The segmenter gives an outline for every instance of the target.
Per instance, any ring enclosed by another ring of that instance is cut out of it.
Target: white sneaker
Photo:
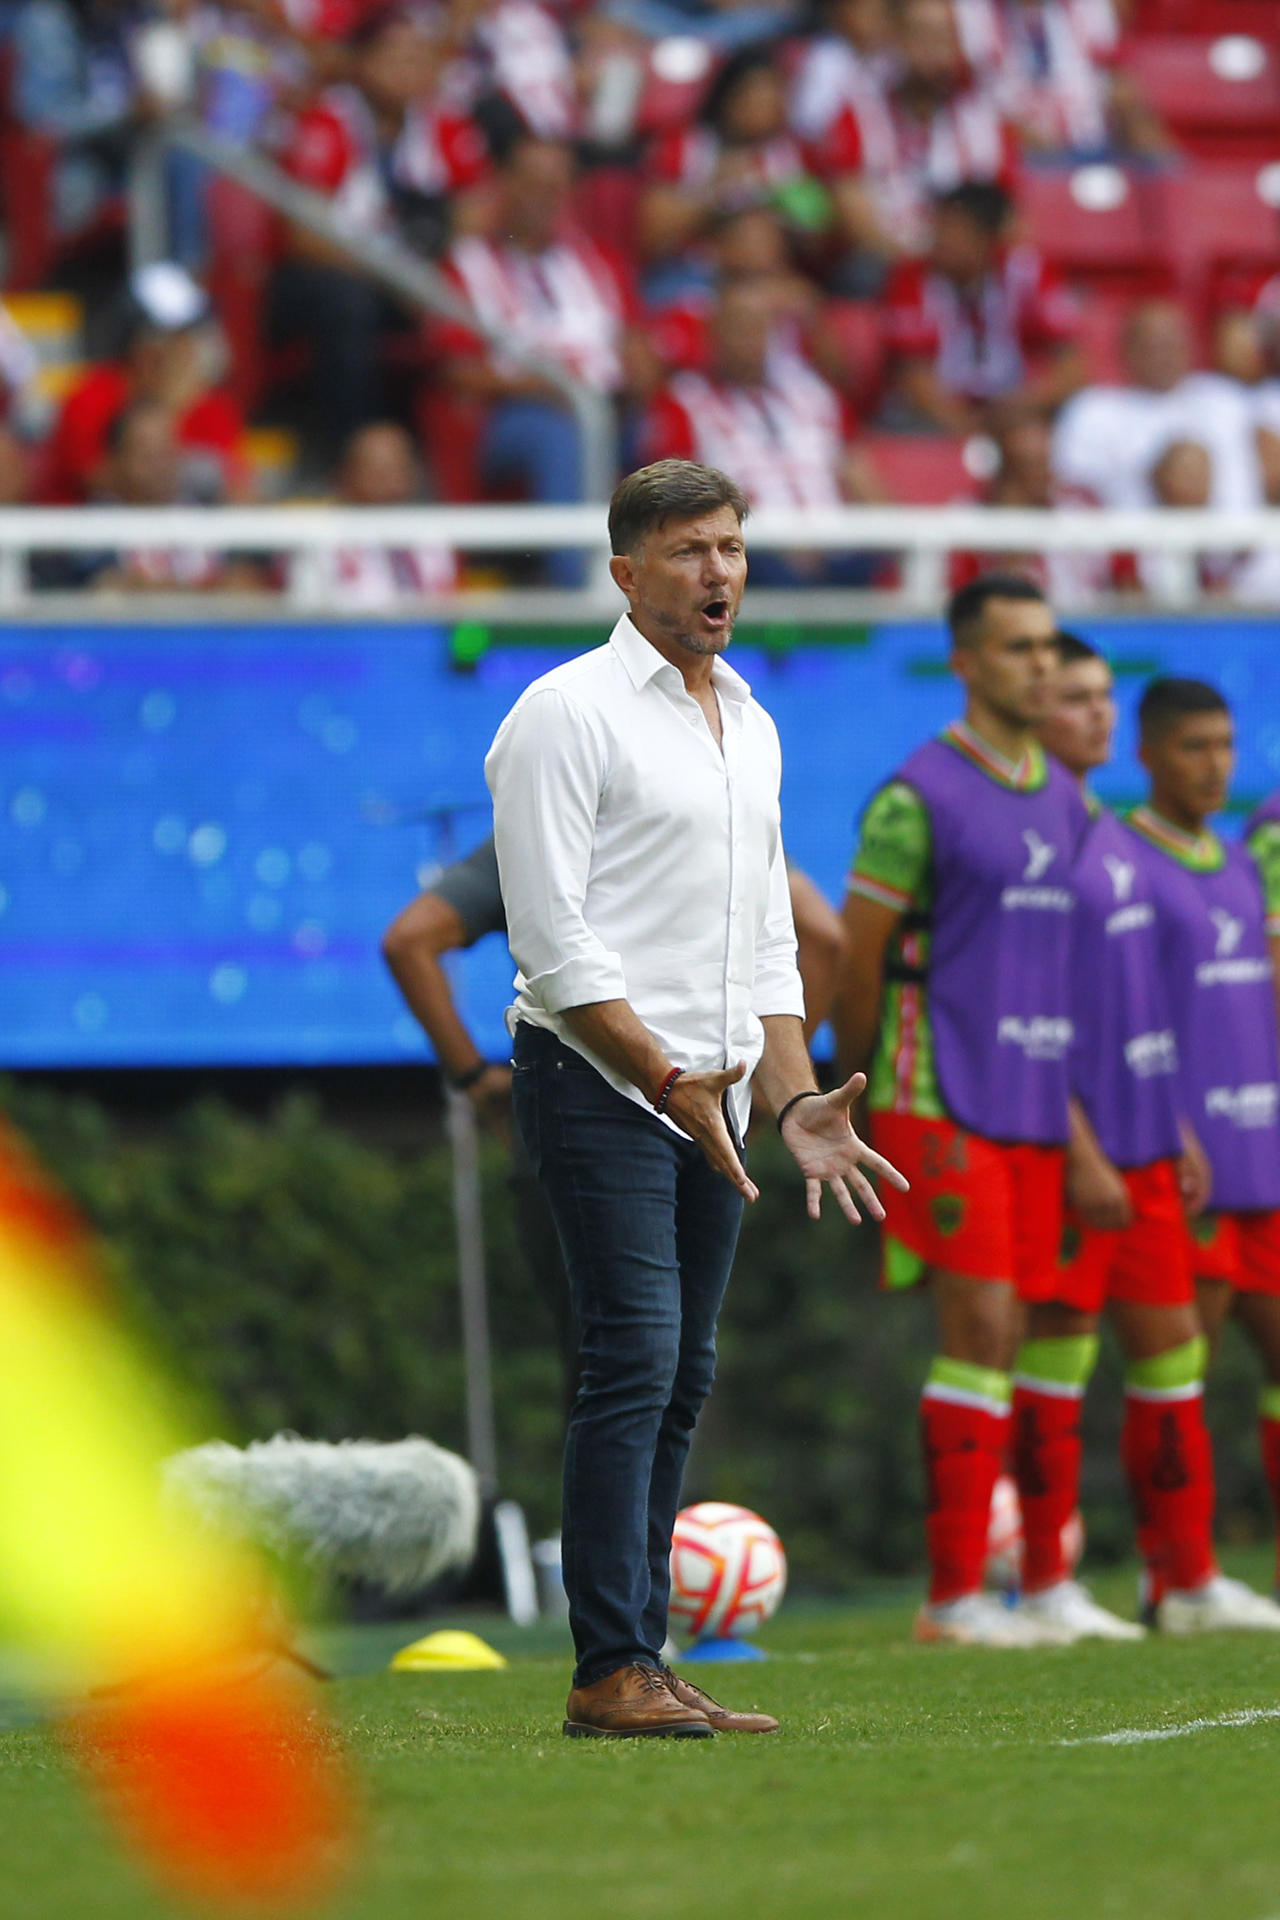
[[[914,1623],[913,1636],[920,1643],[948,1642],[965,1645],[1018,1648],[1066,1644],[1066,1636],[1059,1630],[1040,1625],[1006,1606],[993,1595],[977,1591],[944,1604],[926,1604],[920,1608]]]
[[[1218,1573],[1197,1589],[1167,1592],[1157,1608],[1157,1625],[1161,1631],[1174,1635],[1234,1629],[1280,1632],[1280,1605],[1237,1580]]]
[[[1018,1604],[1018,1613],[1040,1625],[1059,1628],[1073,1640],[1092,1638],[1119,1641],[1135,1641],[1145,1637],[1145,1629],[1103,1608],[1094,1601],[1084,1586],[1073,1580],[1064,1580],[1033,1595],[1023,1595]]]

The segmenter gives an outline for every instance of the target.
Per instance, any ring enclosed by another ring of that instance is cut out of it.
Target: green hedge
[[[227,1437],[244,1440],[289,1428],[313,1437],[395,1437],[414,1430],[463,1451],[465,1434],[447,1152],[438,1142],[415,1156],[374,1149],[330,1122],[309,1095],[291,1096],[266,1120],[251,1119],[216,1101],[197,1101],[162,1132],[125,1129],[99,1106],[25,1081],[2,1088],[3,1102],[101,1230],[123,1298],[189,1380],[225,1410]],[[801,1185],[779,1143],[766,1133],[751,1160],[763,1197],[749,1212],[722,1326],[719,1380],[697,1439],[688,1494],[745,1502],[779,1527],[799,1584],[833,1589],[866,1572],[912,1572],[920,1566],[922,1486],[916,1444],[916,1400],[932,1342],[927,1299],[876,1294],[874,1234],[852,1233],[829,1202],[817,1227],[805,1220]],[[488,1147],[483,1161],[503,1488],[523,1503],[537,1532],[556,1526],[560,1410],[558,1368],[545,1313],[516,1252],[500,1150]],[[1269,1525],[1254,1433],[1255,1361],[1230,1330],[1211,1390],[1224,1533],[1257,1538]],[[1087,1404],[1086,1516],[1095,1555],[1127,1552],[1132,1532],[1118,1460],[1119,1371],[1107,1352]]]

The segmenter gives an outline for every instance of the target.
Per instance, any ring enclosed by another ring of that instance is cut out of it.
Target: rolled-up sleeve
[[[590,717],[557,688],[540,688],[518,703],[499,730],[484,765],[494,808],[494,834],[511,951],[530,995],[549,1013],[627,996],[622,957],[608,949],[587,924],[584,913],[599,804],[607,768],[606,748]]]
[[[804,1018],[803,986],[797,963],[797,943],[786,863],[780,835],[770,864],[768,902],[764,921],[757,941],[753,1010],[759,1018],[783,1014]]]

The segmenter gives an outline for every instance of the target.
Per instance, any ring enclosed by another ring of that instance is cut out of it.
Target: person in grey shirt
[[[384,935],[381,951],[406,1002],[432,1043],[442,1072],[454,1089],[466,1095],[484,1127],[502,1141],[510,1153],[509,1184],[519,1244],[538,1293],[547,1308],[563,1375],[565,1411],[572,1405],[577,1383],[577,1336],[558,1238],[545,1200],[512,1122],[510,1064],[486,1061],[458,1010],[443,959],[448,952],[468,949],[492,934],[506,939],[506,924],[492,835],[466,856],[447,868],[395,918]]]

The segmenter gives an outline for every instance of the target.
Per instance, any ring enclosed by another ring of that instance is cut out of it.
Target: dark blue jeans
[[[670,1542],[693,1428],[714,1376],[716,1320],[733,1260],[742,1209],[742,1198],[693,1145],[609,1085],[582,1057],[545,1031],[523,1023],[515,1030],[513,1096],[517,1122],[557,1224],[580,1332],[580,1383],[566,1442],[563,1502],[563,1572],[577,1657],[574,1685],[585,1686],[636,1660],[658,1663],[667,1628]]]

